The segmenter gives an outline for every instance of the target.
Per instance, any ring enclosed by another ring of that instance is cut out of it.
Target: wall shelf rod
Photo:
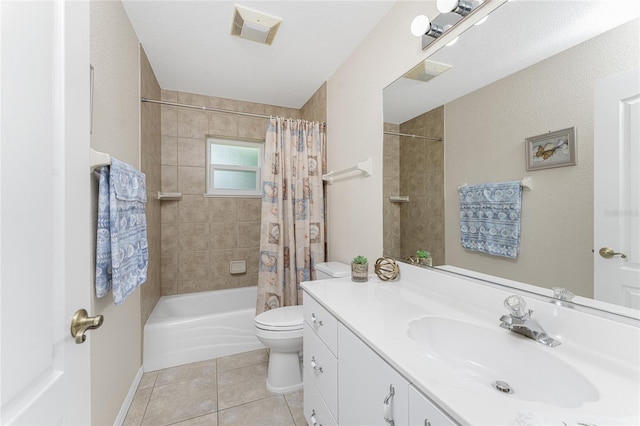
[[[359,163],[355,166],[341,170],[337,171],[332,171],[322,176],[323,180],[328,182],[329,184],[333,183],[334,179],[339,176],[350,173],[354,172],[358,172],[362,173],[366,177],[371,176],[372,170],[372,159],[371,158]]]
[[[520,182],[521,188],[522,186],[523,191],[531,191],[533,190],[533,186],[532,177],[530,176],[525,176]],[[460,185],[459,184],[458,189],[468,185],[467,183],[464,183]]]
[[[95,149],[90,148],[90,171],[92,172],[99,167],[111,165],[111,156],[106,153],[94,150]]]
[[[389,135],[407,137],[419,139],[423,139],[442,142],[443,140],[442,138],[423,136],[411,134],[401,133],[397,132],[386,131],[382,132],[386,135]]]

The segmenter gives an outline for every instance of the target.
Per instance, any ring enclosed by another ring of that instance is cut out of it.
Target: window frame
[[[262,198],[262,169],[264,165],[264,141],[229,138],[219,137],[221,136],[206,135],[206,192],[203,196],[212,197],[241,197]],[[211,148],[213,144],[241,147],[257,148],[259,150],[258,157],[258,166],[246,166],[222,164],[212,163],[211,152]],[[233,171],[256,171],[256,190],[214,188],[214,174],[216,170]]]

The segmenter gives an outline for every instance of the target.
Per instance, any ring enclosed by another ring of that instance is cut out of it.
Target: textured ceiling
[[[161,87],[167,89],[295,108],[300,108],[337,69],[395,3],[395,1],[179,1],[143,1],[123,0],[124,8],[147,55]],[[282,22],[272,45],[261,44],[230,35],[233,13],[235,4],[281,18]]]
[[[161,88],[295,108],[300,108],[339,67],[396,2],[392,1],[323,1],[301,0],[290,1],[146,0],[123,0],[124,7],[150,61]],[[449,71],[426,83],[401,79],[384,91],[384,117],[387,122],[400,123],[584,41],[640,15],[640,2],[636,0],[511,0],[495,10],[484,25],[470,28],[456,45],[442,48],[429,59],[454,66]],[[252,42],[230,35],[233,13],[235,4],[281,18],[282,22],[272,46]]]
[[[640,15],[640,2],[636,0],[596,0],[578,1],[556,0],[513,0],[504,4],[490,14],[488,20],[481,25],[469,28],[455,45],[441,48],[428,59],[453,66],[448,71],[427,82],[423,82],[401,78],[384,90],[384,122],[399,124],[522,69],[598,35],[635,18]],[[577,70],[557,70],[561,72],[571,73]]]

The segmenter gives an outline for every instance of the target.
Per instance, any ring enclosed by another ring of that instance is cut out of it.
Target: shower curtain
[[[262,176],[262,204],[258,286],[256,314],[279,307],[302,304],[301,282],[314,279],[315,265],[325,260],[325,229],[323,183],[322,178],[325,160],[326,131],[322,123],[280,118],[270,118],[265,144],[265,158]]]

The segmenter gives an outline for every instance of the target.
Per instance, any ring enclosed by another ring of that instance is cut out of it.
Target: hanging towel
[[[104,297],[111,289],[116,306],[122,304],[125,298],[147,279],[148,251],[145,205],[147,200],[146,195],[145,175],[131,166],[112,157],[111,167],[103,166],[100,170],[100,178],[98,200],[97,247],[96,254],[96,297]]]
[[[459,188],[461,243],[464,249],[515,259],[518,255],[520,238],[521,200],[522,189],[520,181],[495,183],[476,185],[464,185]]]

